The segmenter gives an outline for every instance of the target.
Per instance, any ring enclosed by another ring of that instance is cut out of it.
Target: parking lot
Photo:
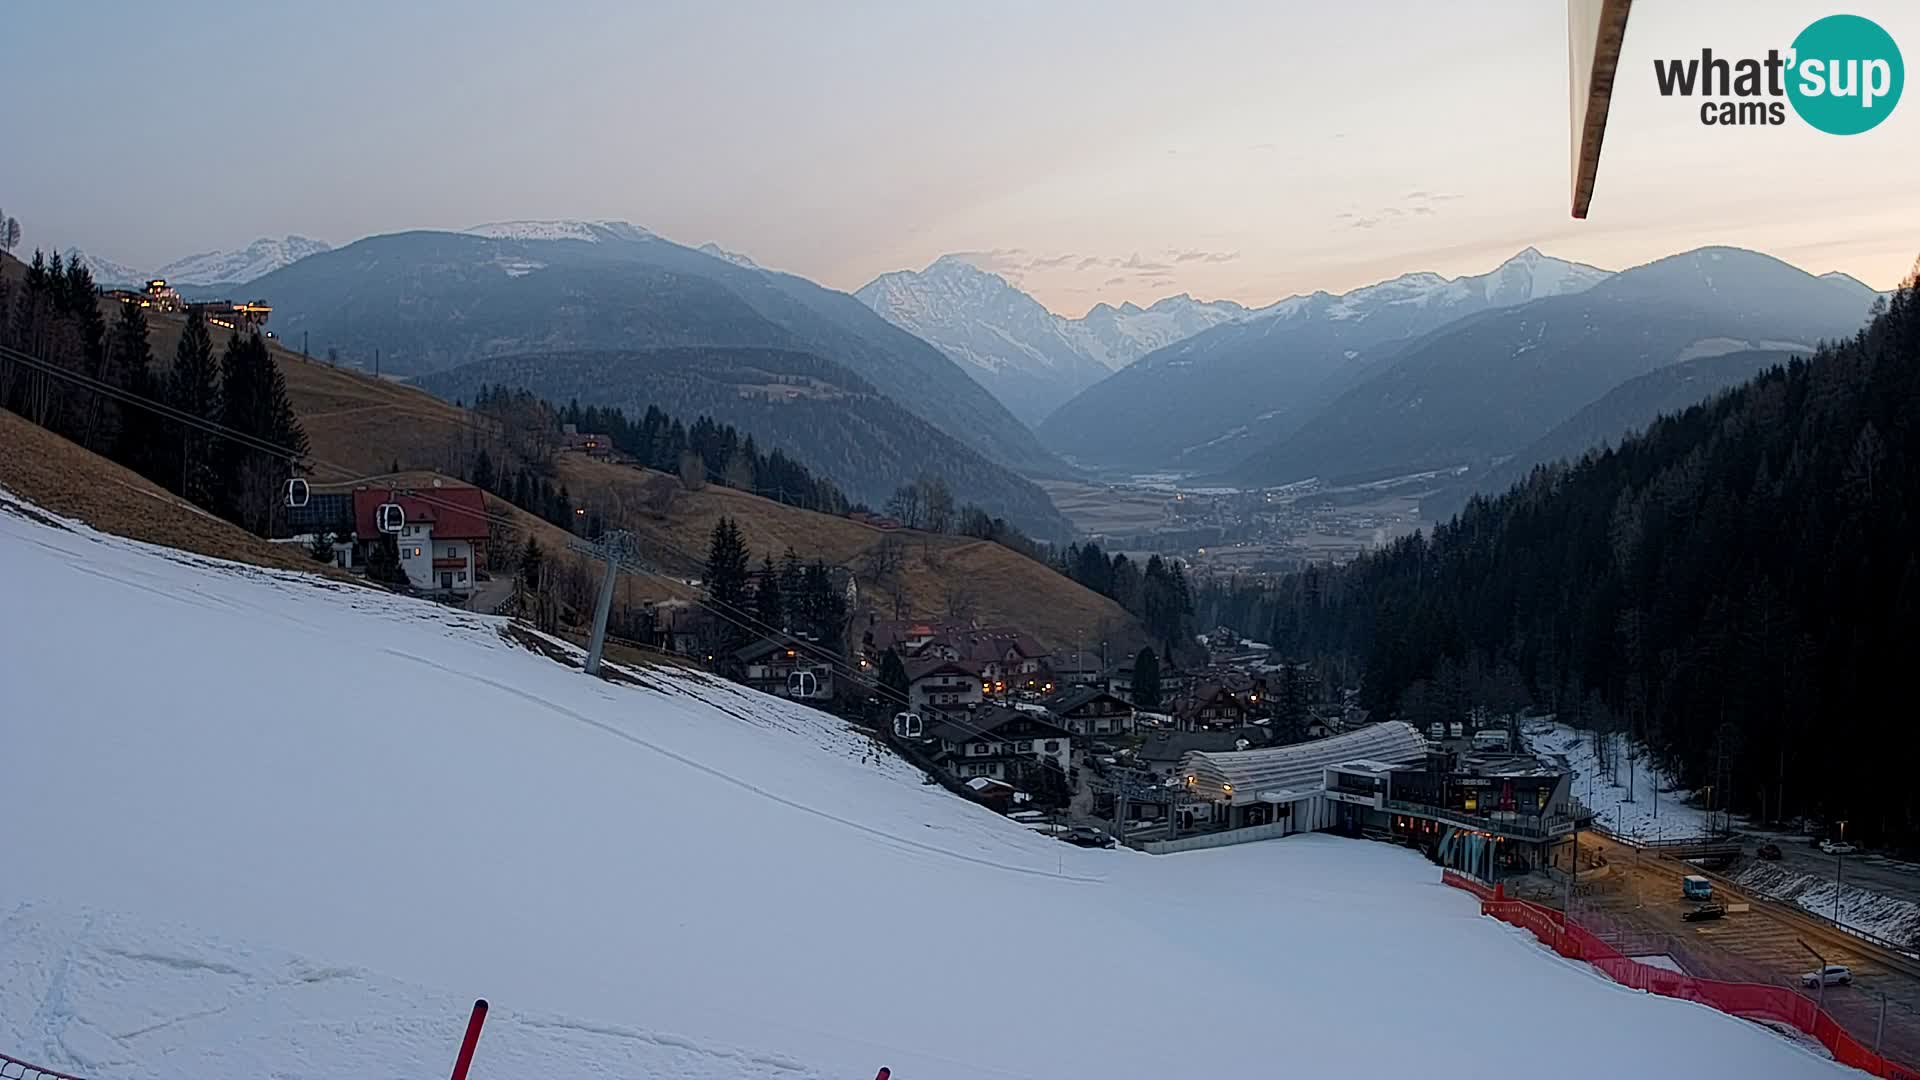
[[[1715,881],[1715,900],[1748,908],[1715,920],[1689,924],[1680,916],[1696,905],[1682,896],[1680,878],[1696,869],[1685,863],[1660,858],[1600,837],[1583,834],[1580,842],[1605,852],[1610,873],[1582,889],[1574,904],[1574,916],[1598,924],[1615,924],[1657,949],[1659,940],[1670,941],[1695,976],[1724,980],[1798,985],[1798,976],[1824,963],[1847,965],[1854,973],[1853,986],[1826,988],[1823,1005],[1858,1038],[1871,1045],[1878,1029],[1882,997],[1887,1003],[1884,1042],[1886,1052],[1908,1063],[1920,1063],[1920,963],[1900,963],[1810,916],[1783,912],[1765,900]]]

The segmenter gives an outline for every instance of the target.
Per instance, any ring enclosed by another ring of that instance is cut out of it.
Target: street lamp
[[[1836,888],[1833,921],[1837,928],[1843,926],[1841,919],[1841,896],[1843,889],[1842,879],[1845,848],[1844,833],[1846,822],[1842,820],[1837,823],[1839,827],[1839,842],[1835,847],[1836,861]]]

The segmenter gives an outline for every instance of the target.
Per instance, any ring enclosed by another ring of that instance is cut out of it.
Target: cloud
[[[1068,253],[1050,256],[1036,256],[1026,263],[1026,269],[1051,269],[1058,268],[1078,258],[1077,254]]]
[[[1263,153],[1275,152],[1278,148],[1277,144],[1270,142],[1266,142],[1253,145],[1248,148],[1250,152]]]
[[[1075,269],[1082,272],[1095,267],[1106,265],[1106,260],[1096,256],[1089,256],[1081,258]]]
[[[1439,204],[1453,201],[1463,197],[1456,193],[1433,192],[1423,189],[1415,189],[1407,193],[1398,203],[1377,207],[1365,212],[1343,212],[1335,215],[1335,220],[1348,222],[1352,228],[1372,229],[1390,219],[1399,219],[1409,216],[1436,216],[1440,211]]]
[[[1214,263],[1222,263],[1232,261],[1238,258],[1240,254],[1238,251],[1211,251],[1196,249],[1169,252],[1177,263],[1201,262]]]
[[[1102,285],[1109,287],[1126,284],[1129,279],[1123,275],[1119,275],[1107,279]]]
[[[1112,264],[1118,268],[1145,273],[1169,271],[1175,267],[1169,263],[1142,260],[1138,252],[1134,252],[1125,262],[1116,262]]]

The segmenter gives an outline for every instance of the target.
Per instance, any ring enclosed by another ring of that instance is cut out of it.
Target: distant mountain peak
[[[164,278],[175,284],[198,285],[244,284],[312,255],[330,251],[332,246],[322,241],[292,234],[277,238],[263,236],[240,250],[202,252],[161,266],[152,276]]]
[[[723,260],[745,268],[759,270],[763,268],[746,255],[726,250],[711,241],[699,246],[698,250],[703,253]]]
[[[470,234],[496,239],[528,240],[532,241],[573,240],[597,243],[608,240],[636,241],[658,239],[653,232],[627,221],[610,219],[596,220],[554,219],[506,221],[476,225],[463,231]]]
[[[63,254],[67,263],[80,262],[92,276],[97,286],[139,284],[148,279],[149,275],[130,266],[94,255],[88,254],[77,248],[70,248]]]

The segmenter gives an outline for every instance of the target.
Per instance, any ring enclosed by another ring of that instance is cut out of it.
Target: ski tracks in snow
[[[290,954],[199,940],[181,931],[140,925],[116,916],[23,902],[0,919],[0,1048],[52,1068],[99,1080],[194,1080],[210,1073],[291,1080],[343,1076],[431,1076],[447,1070],[457,1047],[470,999],[416,987],[357,969],[318,966]],[[483,1034],[473,1073],[476,1080],[522,1076],[672,1077],[678,1080],[826,1080],[814,1069],[781,1055],[700,1042],[670,1033],[515,1012],[496,1003]]]

